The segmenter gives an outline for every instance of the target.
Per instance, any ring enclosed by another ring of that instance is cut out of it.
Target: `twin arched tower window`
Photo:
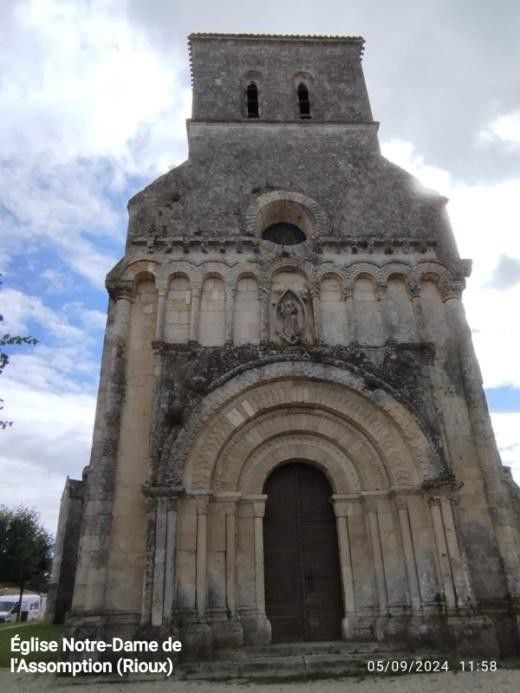
[[[259,93],[257,84],[253,81],[250,81],[246,88],[246,102],[247,118],[259,118]],[[297,88],[297,94],[299,110],[300,119],[311,119],[311,114],[309,92],[308,88],[302,81]]]

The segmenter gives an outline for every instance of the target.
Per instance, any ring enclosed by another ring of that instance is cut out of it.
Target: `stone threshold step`
[[[393,645],[386,643],[380,643],[372,641],[362,642],[349,642],[339,641],[321,642],[282,643],[271,645],[248,647],[237,649],[221,649],[214,652],[213,660],[228,660],[243,659],[255,657],[283,657],[295,655],[334,654],[366,654],[395,652],[403,649],[402,645]]]
[[[332,654],[328,653],[304,654],[279,657],[258,656],[234,660],[206,661],[195,663],[186,663],[179,665],[176,671],[175,678],[185,680],[197,679],[204,680],[218,680],[240,678],[260,678],[271,679],[299,677],[352,675],[359,675],[368,673],[368,661],[378,658],[396,660],[409,660],[423,658],[434,658],[438,655],[431,653],[413,656],[408,652],[399,652],[395,651],[357,654],[351,653]]]

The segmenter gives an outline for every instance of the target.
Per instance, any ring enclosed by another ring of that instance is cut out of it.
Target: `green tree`
[[[4,334],[0,339],[0,375],[2,374],[4,369],[9,364],[9,358],[8,354],[4,352],[3,347],[13,345],[34,345],[38,343],[37,339],[30,337],[12,336],[14,335]],[[0,420],[0,428],[5,430],[9,426],[10,426],[14,423],[11,421]],[[0,398],[0,410],[3,410],[3,399]],[[3,322],[3,315],[0,314],[0,322]],[[1,274],[0,276],[0,286],[1,284]]]
[[[20,606],[16,620],[20,619],[23,594],[26,588],[43,591],[48,583],[52,552],[53,541],[51,536],[41,524],[38,512],[33,508],[28,508],[21,506],[12,511],[5,506],[0,506],[0,581],[14,583],[20,588],[19,599]]]

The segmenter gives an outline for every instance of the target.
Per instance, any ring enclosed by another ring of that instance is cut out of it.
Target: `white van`
[[[15,622],[17,619],[19,600],[18,595],[0,595],[0,622]],[[40,618],[41,606],[41,597],[36,594],[24,594],[22,598],[22,620],[34,620]],[[25,611],[28,615],[24,618]]]

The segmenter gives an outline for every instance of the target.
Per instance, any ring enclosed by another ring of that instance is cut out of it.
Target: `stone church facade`
[[[126,255],[108,275],[109,307],[91,461],[72,498],[65,487],[48,614],[64,613],[63,584],[74,587],[67,618],[69,630],[97,635],[179,634],[188,656],[210,656],[220,649],[281,642],[331,640],[395,642],[491,655],[517,652],[520,627],[520,494],[498,454],[461,298],[471,263],[459,257],[446,213],[446,199],[422,187],[407,173],[382,157],[362,73],[362,38],[195,34],[190,37],[194,113],[188,123],[189,159],[130,199]],[[61,555],[75,532],[79,535],[76,570]],[[67,580],[59,570],[69,564]]]

